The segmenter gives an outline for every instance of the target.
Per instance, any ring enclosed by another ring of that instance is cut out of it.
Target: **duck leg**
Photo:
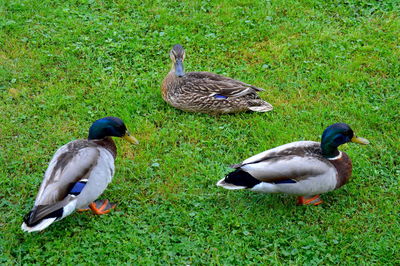
[[[314,195],[316,196],[299,196],[297,201],[297,205],[312,205],[316,206],[324,202],[320,199],[319,195]]]
[[[97,215],[100,215],[108,213],[117,206],[116,205],[116,204],[108,202],[110,201],[106,199],[107,200],[97,200],[89,204],[87,208],[79,209],[78,208],[78,212],[89,211],[87,210],[92,210],[93,213]]]

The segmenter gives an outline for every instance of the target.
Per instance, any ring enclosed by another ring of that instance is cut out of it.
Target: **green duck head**
[[[185,56],[185,51],[181,45],[177,44],[175,44],[170,53],[170,57],[172,61],[173,65],[172,66],[172,70],[175,74],[178,77],[182,77],[185,75],[183,63]]]
[[[322,135],[321,143],[321,147],[323,156],[327,158],[331,158],[335,157],[339,155],[338,146],[350,142],[361,144],[369,144],[369,140],[362,138],[356,136],[350,126],[345,123],[335,123],[325,129]]]
[[[131,136],[124,123],[120,118],[114,117],[105,117],[95,121],[91,126],[89,130],[89,134],[88,138],[89,140],[96,139],[103,139],[107,137],[120,137],[126,140],[131,143],[138,144],[137,139]]]

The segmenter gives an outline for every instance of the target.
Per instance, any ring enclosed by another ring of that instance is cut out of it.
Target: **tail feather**
[[[40,206],[36,206],[24,217],[24,221],[21,227],[22,230],[27,232],[40,231],[46,228],[52,223],[57,220],[63,217],[63,215],[64,211],[62,207],[51,212],[44,216],[42,215],[40,218],[40,211],[48,206],[46,206],[38,205]]]
[[[219,186],[223,187],[227,189],[240,189],[251,188],[260,183],[262,182],[255,178],[250,174],[246,172],[239,168],[234,171],[230,173],[224,178],[220,180],[217,184],[217,186]]]
[[[24,222],[29,226],[33,226],[39,223],[43,220],[49,218],[61,218],[63,215],[63,211],[64,203],[62,202],[57,202],[59,203],[48,205],[38,205],[33,208],[24,218]]]
[[[32,232],[35,231],[40,231],[48,227],[52,223],[65,217],[70,214],[75,210],[76,206],[76,198],[80,193],[83,189],[87,181],[84,179],[78,182],[72,183],[71,188],[66,197],[62,200],[51,204],[43,205],[35,205],[29,213],[25,215],[21,229],[24,231]]]
[[[30,232],[41,231],[43,230],[53,223],[58,218],[54,217],[52,218],[44,219],[37,223],[33,226],[29,226],[25,221],[21,226],[21,228],[23,231]]]
[[[267,112],[273,110],[273,106],[267,102],[264,101],[260,99],[256,99],[258,100],[253,100],[249,102],[249,106],[248,109],[255,112]]]
[[[226,189],[232,190],[236,190],[245,189],[248,187],[242,186],[238,186],[225,182],[225,178],[224,178],[219,181],[218,181],[216,185],[222,187]]]

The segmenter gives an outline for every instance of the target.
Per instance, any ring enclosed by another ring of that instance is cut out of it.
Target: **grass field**
[[[185,1],[156,0],[147,2],[126,0],[106,1],[87,0],[47,1],[0,0],[0,264],[61,263],[65,264],[88,263],[112,264],[124,262],[135,264],[329,264],[400,264],[399,246],[400,102],[400,3],[395,0],[382,1],[340,0],[291,0],[251,1],[247,0]],[[119,150],[114,180],[102,197],[118,203],[117,210],[108,215],[74,214],[40,233],[24,234],[20,228],[24,214],[30,210],[49,160],[58,147],[74,139],[87,137],[88,128],[94,120],[109,115],[121,117],[140,142],[137,147],[116,139]],[[348,145],[340,147],[353,158],[353,180],[339,190],[323,195],[324,204],[317,207],[297,207],[293,196],[257,194],[249,191],[229,191],[216,187],[215,183],[229,171],[229,166],[266,149],[297,140],[319,140],[323,129],[336,121],[349,123],[357,134],[370,140],[371,146]],[[186,113],[169,107],[160,96],[160,84],[170,67],[169,51],[176,42],[186,47],[186,71],[210,71],[229,76],[266,89],[260,96],[276,108],[271,112],[216,116]]]

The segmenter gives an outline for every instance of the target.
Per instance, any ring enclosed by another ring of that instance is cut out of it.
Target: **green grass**
[[[147,2],[126,0],[109,1],[81,0],[56,1],[0,0],[0,264],[58,263],[69,264],[130,262],[134,264],[355,264],[400,264],[399,246],[400,102],[400,10],[398,1],[351,0],[261,1],[240,0],[194,1],[172,1],[160,0]],[[85,137],[93,120],[109,115],[120,116],[141,143],[138,147],[116,139],[119,150],[114,180],[102,197],[118,203],[117,210],[110,214],[97,217],[87,213],[75,213],[41,233],[27,234],[20,230],[23,215],[31,208],[48,162],[56,149],[71,140]],[[266,149],[297,140],[319,140],[323,129],[334,122],[346,122],[361,136],[371,140],[370,146],[348,145],[341,146],[353,160],[353,180],[339,190],[322,195],[325,203],[318,207],[297,207],[293,196],[256,194],[249,191],[229,191],[216,187],[215,183],[229,171],[228,166]],[[187,48],[185,66],[188,71],[210,71],[236,78],[266,89],[261,96],[275,107],[274,111],[267,113],[248,113],[220,116],[184,113],[167,105],[160,96],[160,84],[170,67],[169,51],[176,42]]]

